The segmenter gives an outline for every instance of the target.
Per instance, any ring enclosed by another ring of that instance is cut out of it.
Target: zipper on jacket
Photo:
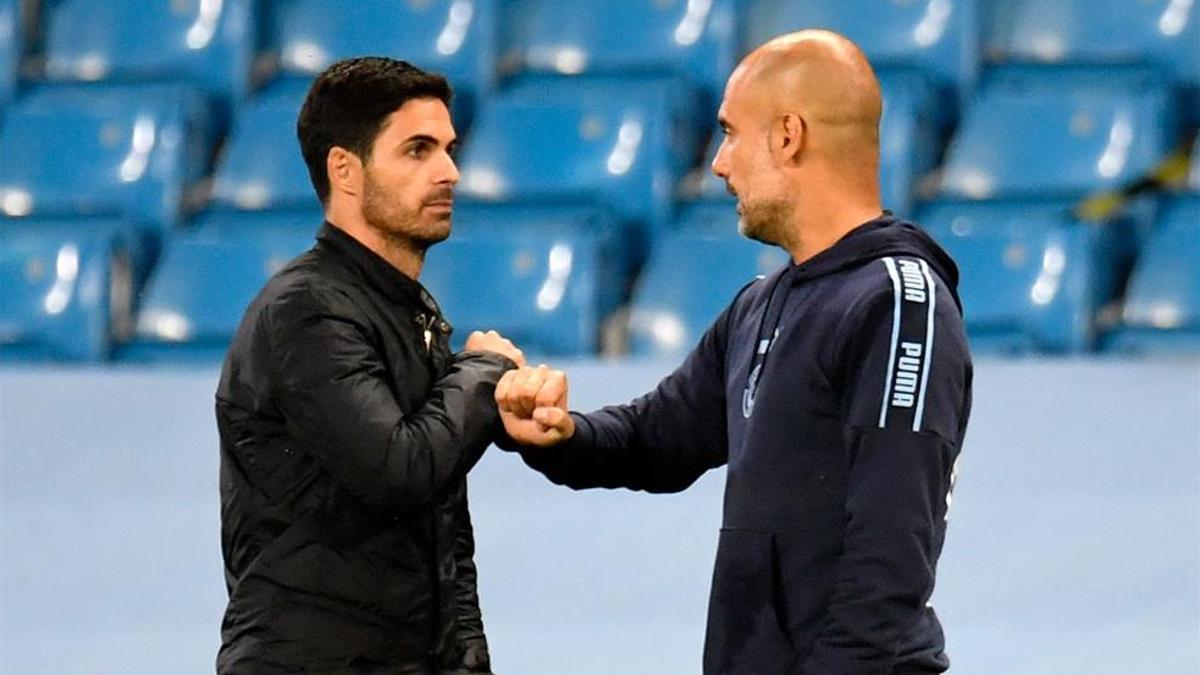
[[[425,313],[419,313],[414,318],[416,323],[421,325],[423,333],[423,340],[427,356],[432,353],[433,329],[437,323],[437,319],[436,315],[428,315]]]

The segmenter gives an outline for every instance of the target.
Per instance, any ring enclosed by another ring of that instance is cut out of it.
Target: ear
[[[331,192],[338,192],[353,196],[360,194],[362,184],[363,166],[361,160],[353,153],[339,146],[333,146],[327,156],[327,172],[329,179]]]
[[[787,113],[777,118],[773,124],[771,131],[770,147],[772,156],[781,164],[790,165],[798,163],[803,149],[807,140],[807,126],[804,120],[798,113]]]

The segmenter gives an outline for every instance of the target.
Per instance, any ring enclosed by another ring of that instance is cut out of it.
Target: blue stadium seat
[[[464,197],[487,202],[581,204],[611,208],[626,222],[635,247],[640,237],[669,224],[676,183],[694,161],[699,136],[691,117],[696,99],[652,81],[563,78],[517,86],[487,102],[460,158],[461,179],[458,192]]]
[[[1170,152],[1175,142],[1172,109],[1168,95],[1159,89],[1131,90],[1117,87],[1087,86],[1067,91],[1011,84],[986,87],[968,109],[960,128],[947,151],[941,188],[941,194],[959,198],[984,199],[1003,197],[1079,197],[1097,189],[1113,187],[1145,174]]]
[[[939,149],[937,122],[919,91],[892,81],[886,74],[880,78],[884,107],[880,127],[880,170],[881,194],[884,206],[900,216],[910,216],[913,212],[915,195],[922,178],[935,167]]]
[[[8,227],[14,221],[62,222],[82,218],[99,218],[118,223],[130,252],[135,288],[141,288],[155,257],[161,233],[185,219],[192,187],[199,186],[205,174],[212,134],[208,107],[199,93],[187,86],[64,85],[40,87],[21,97],[9,110],[0,132],[0,214],[0,226]]]
[[[1148,242],[1130,278],[1123,312],[1122,325],[1108,340],[1107,350],[1120,353],[1183,353],[1200,354],[1200,194],[1180,198],[1166,207],[1158,230]]]
[[[128,268],[123,262],[123,246],[119,233],[102,223],[82,221],[69,225],[7,225],[0,228],[0,285],[4,290],[4,302],[0,304],[0,360],[19,361],[100,361],[106,359],[110,352],[114,316],[128,315],[130,298]]]
[[[60,215],[121,216],[140,226],[163,229],[181,221],[185,191],[205,174],[210,137],[207,109],[201,97],[189,88],[166,85],[151,88],[114,85],[45,86],[22,97],[8,112],[0,137],[0,211],[11,217]]]
[[[420,2],[340,2],[335,12],[325,0],[275,0],[273,5],[272,48],[278,51],[282,70],[286,74],[312,77],[336,60],[368,54],[395,57],[446,75],[456,92],[456,103],[464,101],[464,107],[455,106],[456,117],[469,116],[474,100],[491,90],[495,76],[496,0],[424,0]]]
[[[1200,87],[1200,5],[1172,0],[1054,0],[1009,0],[990,3],[983,51],[995,61],[1058,64],[1093,64],[1107,66],[1152,66],[1177,81]]]
[[[507,4],[503,24],[506,32],[501,61],[502,67],[506,72],[525,71],[565,74],[654,74],[684,76],[703,89],[706,101],[714,113],[737,56],[735,2],[731,0],[696,2],[666,2],[646,0],[627,2],[571,3],[548,0],[517,0]]]
[[[316,203],[316,196],[309,178],[296,135],[296,123],[308,85],[297,81],[286,86],[276,87],[253,98],[243,106],[234,122],[230,137],[217,165],[210,205],[211,209],[249,211],[310,207]]]
[[[981,352],[1018,353],[1041,351],[1062,353],[1085,351],[1092,346],[1096,330],[1094,321],[1100,309],[1115,293],[1121,275],[1113,261],[1120,258],[1123,245],[1113,228],[1087,225],[1072,220],[1068,203],[996,202],[938,203],[925,208],[919,221],[956,261],[961,272],[960,293],[963,301],[966,324],[973,350]]]
[[[971,89],[979,71],[978,0],[808,0],[801,2],[790,0],[749,0],[744,26],[745,46],[756,46],[779,34],[806,28],[826,28],[843,34],[861,46],[878,72],[909,72],[919,74],[942,93],[962,95]],[[946,98],[951,112],[958,99],[952,95]]]
[[[182,81],[198,86],[224,105],[244,97],[252,87],[251,76],[258,32],[255,0],[145,2],[141,0],[45,0],[43,4],[44,43],[46,76],[56,80],[89,81]]]
[[[736,212],[727,204],[697,204],[690,208],[675,231],[665,233],[655,245],[654,252],[634,292],[629,321],[629,352],[641,356],[679,356],[691,349],[719,314],[732,300],[740,288],[759,275],[767,274],[789,262],[788,254],[780,248],[766,246],[738,235]]]
[[[299,230],[315,234],[324,218],[322,206],[314,197],[309,203],[292,208],[243,211],[208,210],[198,215],[190,226],[197,231],[235,236],[241,231],[257,229],[285,233],[291,230]]]
[[[117,351],[118,359],[131,362],[194,361],[211,362],[222,358],[248,305],[271,276],[293,258],[312,246],[320,220],[289,219],[279,223],[256,222],[254,228],[224,222],[175,233],[166,241],[163,254],[147,286],[137,318],[133,339]]]
[[[620,285],[614,278],[614,260],[617,242],[613,225],[591,209],[539,209],[532,207],[467,207],[456,213],[453,236],[429,251],[421,280],[440,303],[445,315],[454,327],[453,345],[460,347],[470,331],[496,329],[531,354],[554,355],[588,355],[597,353],[602,320],[616,306]]]
[[[21,26],[21,3],[17,0],[0,0],[0,113],[12,98],[16,89],[23,43]]]

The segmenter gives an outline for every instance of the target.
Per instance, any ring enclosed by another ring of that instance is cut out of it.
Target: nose
[[[718,149],[713,159],[711,166],[712,173],[718,177],[728,181],[729,173],[728,161],[726,155],[726,141],[723,140]]]
[[[437,172],[435,181],[439,184],[456,185],[460,177],[460,173],[452,156],[448,153],[443,153],[444,161]]]

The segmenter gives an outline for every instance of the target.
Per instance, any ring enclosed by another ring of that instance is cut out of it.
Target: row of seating
[[[920,0],[916,1],[838,0],[634,0],[598,3],[564,3],[551,0],[419,0],[345,3],[333,11],[321,0],[252,0],[147,2],[136,0],[48,0],[38,1],[2,0],[0,14],[13,27],[22,7],[36,39],[14,43],[40,60],[40,69],[50,80],[190,79],[227,104],[236,104],[272,73],[311,75],[341,56],[370,52],[407,55],[418,63],[446,72],[470,96],[487,92],[501,76],[530,72],[610,74],[635,70],[672,71],[697,84],[710,99],[719,95],[725,79],[741,51],[788,29],[819,26],[841,31],[863,44],[876,64],[919,72],[941,91],[962,93],[969,90],[983,60],[1023,63],[1103,62],[1153,67],[1180,83],[1200,84],[1200,32],[1193,3],[1167,0]]]
[[[680,225],[662,236],[635,288],[627,311],[620,311],[619,241],[610,222],[598,222],[593,210],[550,207],[464,207],[457,215],[454,236],[431,250],[422,279],[456,325],[457,340],[474,329],[499,329],[534,353],[560,356],[627,351],[634,354],[677,356],[688,349],[743,283],[788,261],[783,250],[756,244],[736,234],[736,216],[727,204],[693,205]],[[1194,180],[1195,193],[1171,198],[1134,263],[1121,230],[1069,222],[1057,204],[944,204],[924,212],[924,226],[959,261],[968,332],[976,353],[1076,353],[1097,348],[1124,353],[1200,353],[1200,180]],[[310,245],[320,214],[310,210],[275,214],[252,223],[231,220],[173,233],[134,315],[127,247],[118,230],[94,222],[72,227],[25,224],[0,230],[0,275],[7,297],[0,314],[0,359],[37,360],[211,361],[223,353],[248,302],[271,274]],[[1112,260],[1132,261],[1133,271],[1122,307],[1110,305],[1122,278]]]
[[[294,119],[312,71],[340,54],[384,50],[401,38],[415,40],[401,56],[474,50],[470,70],[490,83],[471,90],[456,114],[466,140],[460,159],[460,232],[447,254],[468,256],[474,240],[483,252],[507,239],[540,242],[537,252],[512,252],[532,284],[551,274],[527,262],[571,259],[590,281],[567,284],[585,308],[565,319],[569,336],[534,335],[532,342],[559,354],[595,351],[600,327],[638,282],[636,299],[652,297],[656,267],[676,238],[717,241],[717,245],[750,250],[731,236],[729,196],[706,168],[721,138],[711,131],[714,90],[731,49],[724,37],[774,32],[779,25],[827,25],[857,37],[878,64],[885,95],[882,172],[886,205],[905,216],[915,214],[965,259],[980,258],[985,293],[1006,293],[1012,312],[991,322],[1023,338],[996,340],[999,349],[1065,351],[1091,348],[1142,246],[1149,252],[1177,216],[1158,217],[1158,199],[1141,199],[1109,223],[1079,223],[1070,209],[1085,194],[1137,181],[1173,150],[1200,106],[1188,98],[1186,57],[1197,22],[1189,7],[1172,2],[1157,15],[1161,45],[1128,50],[1151,38],[1126,29],[1110,54],[1090,31],[1044,19],[1040,3],[906,2],[869,4],[891,20],[888,36],[855,33],[875,25],[857,3],[747,3],[743,13],[720,1],[595,4],[563,17],[562,4],[541,1],[360,3],[331,18],[310,2],[188,4],[171,2],[169,26],[191,17],[187,30],[137,31],[110,39],[152,42],[157,33],[169,43],[100,59],[91,84],[29,82],[0,125],[0,178],[0,226],[29,241],[81,227],[120,255],[114,274],[148,299],[124,310],[118,305],[103,340],[88,336],[85,358],[104,357],[115,340],[123,356],[150,351],[152,326],[165,326],[168,338],[199,317],[156,309],[151,300],[164,277],[211,241],[229,242],[238,235],[308,243],[314,221],[312,192],[294,140]],[[191,73],[195,63],[221,61],[208,47],[260,34],[265,25],[277,45],[296,35],[296,48],[279,52],[285,77],[232,106],[232,130],[211,173],[210,161],[228,120],[196,89],[172,80],[219,81]],[[1085,285],[1052,286],[1076,314],[1049,313],[1046,326],[1013,318],[1029,297],[1021,269],[1041,251],[1051,267],[1086,260]],[[1061,48],[1023,55],[1016,46],[988,48],[1008,65],[980,70],[972,25],[992,25],[983,43],[995,45],[1006,30],[1039,30]],[[44,40],[29,53],[48,54],[56,12],[83,11],[98,27],[133,20],[124,0],[97,9],[86,2],[43,2]],[[639,337],[637,326],[654,326],[685,345],[690,333],[662,326],[703,324],[687,310],[688,322],[649,321],[633,311],[631,345],[638,351],[659,343]],[[1143,26],[1150,3],[1087,4],[1091,11]],[[143,348],[133,349],[121,314],[136,314]],[[200,286],[193,288],[222,317],[238,313]],[[461,316],[472,322],[499,305],[483,301]],[[0,30],[15,13],[16,0],[0,0]],[[1082,3],[1054,3],[1063,17],[1082,16]],[[164,68],[111,66],[125,56],[137,63],[170,62]],[[20,327],[0,330],[0,342],[16,345],[22,332]],[[706,133],[712,134],[706,159],[693,168]],[[957,126],[939,169],[943,134]],[[171,59],[178,38],[197,44]],[[491,88],[497,74],[516,74],[500,89]],[[723,287],[695,294],[724,301]],[[469,267],[490,270],[483,254]],[[1068,243],[1045,244],[1049,231]],[[404,16],[407,29],[386,31]],[[219,38],[227,28],[242,38]]]
[[[87,215],[121,216],[136,226],[153,230],[179,226],[201,204],[207,213],[288,209],[312,203],[312,190],[295,141],[294,123],[306,86],[298,82],[255,99],[239,114],[210,184],[206,180],[215,130],[193,90],[179,85],[42,87],[25,94],[10,110],[0,130],[0,152],[11,160],[0,166],[0,211],[9,217]],[[694,164],[705,132],[692,114],[697,99],[692,90],[666,90],[653,79],[566,79],[513,86],[487,102],[462,148],[460,194],[482,202],[585,201],[613,209],[634,241],[644,242],[674,221],[679,200],[728,200],[723,184],[707,168],[721,138],[712,132],[707,156],[695,169],[703,178],[691,194],[680,180]],[[907,91],[884,79],[887,105],[882,127],[882,175],[885,203],[896,212],[911,215],[920,187],[938,199],[1056,198],[1075,201],[1091,191],[1116,186],[1145,175],[1173,151],[1183,133],[1176,101],[1164,90],[1144,81],[1135,86],[1100,86],[1082,80],[1074,90],[1050,87],[1036,79],[998,80],[987,87],[967,109],[933,181],[921,183],[938,156],[932,124]]]

